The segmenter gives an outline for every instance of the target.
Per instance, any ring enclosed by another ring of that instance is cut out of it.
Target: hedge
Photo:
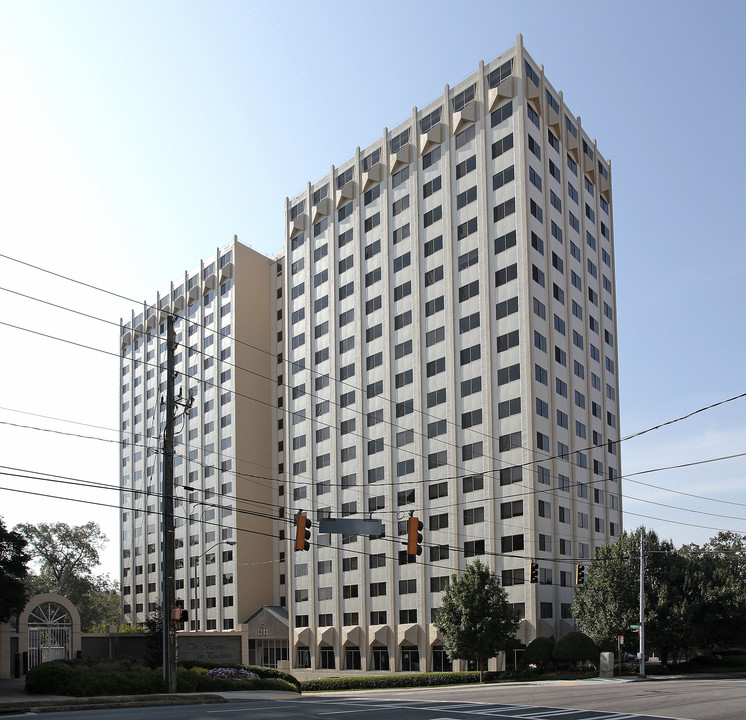
[[[448,672],[407,674],[395,673],[388,675],[359,675],[302,681],[301,686],[302,692],[355,690],[387,688],[418,687],[479,683],[479,672]],[[504,681],[511,681],[540,679],[562,679],[582,677],[590,677],[595,675],[595,670],[582,669],[576,672],[548,672],[538,669],[525,668],[512,671],[489,671],[483,673],[484,683],[494,683]]]
[[[302,691],[326,691],[410,687],[436,686],[479,683],[479,672],[468,672],[448,672],[405,674],[398,673],[387,675],[360,675],[332,678],[324,678],[304,681],[300,684]],[[484,672],[483,677],[486,682],[492,682],[509,677],[511,673],[497,672]]]
[[[51,694],[82,697],[101,695],[138,695],[160,693],[164,691],[162,672],[124,661],[113,663],[102,663],[90,665],[74,661],[58,660],[40,664],[30,669],[26,677],[26,691],[35,694]]]
[[[26,679],[26,691],[35,694],[51,694],[81,697],[108,695],[146,695],[166,692],[160,667],[152,669],[139,663],[127,661],[91,663],[83,661],[58,660],[40,664],[29,670]],[[252,666],[240,666],[258,675],[260,679],[237,681],[208,677],[207,668],[193,663],[190,668],[180,667],[177,673],[177,692],[211,692],[253,690],[283,690],[300,692],[299,682],[291,675],[271,669]],[[225,667],[225,665],[212,665],[212,667]]]

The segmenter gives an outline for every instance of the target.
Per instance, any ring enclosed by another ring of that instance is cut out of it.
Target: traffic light
[[[539,570],[539,565],[536,560],[532,560],[530,564],[530,583],[534,584],[538,582]]]
[[[296,517],[296,534],[295,549],[296,551],[303,550],[308,551],[310,548],[310,541],[312,524],[306,515],[299,513]]]
[[[176,624],[182,624],[188,622],[188,611],[184,609],[184,600],[175,599],[175,605],[171,607],[171,621]]]
[[[585,567],[581,563],[576,566],[576,575],[575,579],[576,585],[580,585],[584,584],[584,575]]]
[[[423,537],[420,532],[423,528],[423,523],[416,517],[410,516],[407,521],[407,554],[410,556],[420,556],[422,553],[422,547],[420,543],[422,543]]]

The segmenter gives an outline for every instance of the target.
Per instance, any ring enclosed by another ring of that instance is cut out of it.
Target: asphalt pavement
[[[32,707],[44,706],[46,710],[57,707],[63,712],[67,706],[74,705],[76,701],[88,705],[95,704],[95,697],[78,698],[67,696],[35,694],[27,693],[25,689],[25,678],[0,680],[0,716],[14,711],[19,708],[28,709]],[[187,701],[191,697],[198,703],[197,697],[214,696],[217,702],[238,702],[285,699],[297,699],[300,694],[288,691],[271,691],[247,691],[196,693],[178,693],[179,698]],[[110,707],[117,707],[130,704],[145,705],[171,704],[160,696],[139,696],[135,702],[124,696],[114,701],[109,698],[100,704]],[[60,701],[59,707],[54,705],[56,701]]]
[[[149,696],[109,698],[75,698],[64,696],[27,694],[23,679],[0,680],[0,716],[43,709],[50,719],[59,713],[86,709],[85,716],[91,719],[111,717],[106,714],[116,707],[129,710],[122,717],[203,719],[230,712],[232,718],[308,718],[334,715],[383,714],[389,720],[412,720],[423,715],[441,720],[479,715],[487,717],[556,720],[641,720],[652,718],[691,718],[701,720],[732,720],[746,718],[746,676],[733,674],[729,677],[737,682],[723,685],[728,676],[651,677],[641,683],[637,677],[597,678],[574,681],[539,681],[443,687],[297,694],[285,691],[245,691],[181,694],[174,696]]]

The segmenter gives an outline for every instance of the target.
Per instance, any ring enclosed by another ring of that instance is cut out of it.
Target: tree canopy
[[[703,546],[691,545],[677,550],[670,541],[662,541],[653,530],[645,532],[645,621],[646,649],[654,650],[664,663],[686,657],[695,649],[725,648],[746,641],[746,571],[742,563],[746,547],[743,537],[734,533],[721,533]],[[577,626],[602,647],[613,648],[617,634],[629,636],[630,625],[639,623],[639,551],[642,528],[632,532],[624,532],[615,544],[601,547],[587,569],[586,582],[575,589],[573,613]]]
[[[746,563],[746,540],[742,535],[732,532],[721,532],[703,545],[690,544],[681,549],[689,568],[686,578],[685,590],[690,598],[690,613],[694,642],[697,647],[708,650],[746,644]]]
[[[445,591],[435,624],[443,639],[446,652],[450,658],[474,661],[481,672],[489,658],[496,656],[498,652],[508,648],[518,628],[520,621],[511,606],[496,574],[478,560],[467,566],[460,578],[454,573]]]
[[[23,609],[26,601],[26,591],[24,582],[28,572],[27,564],[31,558],[26,551],[26,541],[20,533],[8,530],[0,517],[0,622],[6,622],[13,615]]]
[[[32,595],[47,592],[56,592],[70,599],[80,612],[83,631],[103,631],[108,624],[117,624],[120,601],[118,584],[105,575],[95,575],[94,570],[100,561],[100,552],[109,541],[96,522],[89,522],[79,527],[61,523],[20,524],[14,529],[26,537],[34,559],[39,563],[39,574],[29,574],[26,580],[26,591]]]

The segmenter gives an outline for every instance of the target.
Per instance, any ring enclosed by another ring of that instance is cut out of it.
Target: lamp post
[[[223,540],[216,543],[204,551],[198,556],[194,560],[194,615],[195,631],[199,631],[199,616],[197,612],[199,603],[198,582],[198,574],[199,560],[208,554],[213,549],[221,545],[227,545],[233,547],[237,544],[235,541]]]
[[[189,545],[188,543],[186,549],[187,563],[188,567],[193,561],[194,573],[194,596],[195,602],[193,623],[196,631],[200,628],[196,614],[198,596],[197,587],[197,568],[199,560],[208,550],[197,556],[189,558]],[[187,526],[187,543],[189,540],[189,527],[192,523],[191,516],[189,512],[189,503],[192,502],[196,505],[200,503],[195,500],[190,500],[190,496],[187,494],[186,503],[187,506],[186,511],[185,522]],[[206,513],[211,507],[207,507],[202,510],[199,518],[195,523],[201,527]],[[196,492],[198,488],[188,485],[182,487],[189,493]]]

